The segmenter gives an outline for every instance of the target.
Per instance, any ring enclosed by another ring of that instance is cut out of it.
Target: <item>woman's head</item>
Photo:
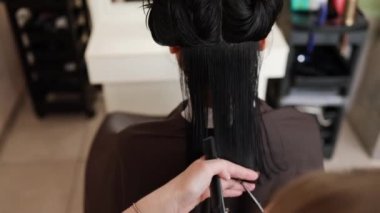
[[[214,45],[222,43],[237,43],[259,41],[266,38],[270,31],[278,15],[282,8],[283,0],[152,0],[146,0],[145,6],[149,9],[148,24],[154,40],[161,45],[172,46],[188,47],[210,45]]]
[[[147,21],[154,40],[159,44],[172,47],[172,52],[181,52],[177,55],[182,74],[183,92],[191,102],[191,124],[188,129],[191,134],[188,139],[189,160],[196,160],[201,154],[202,140],[209,135],[208,126],[208,108],[212,108],[214,132],[219,157],[224,158],[267,174],[267,165],[272,163],[266,162],[261,124],[260,104],[257,96],[258,74],[260,64],[259,49],[259,41],[265,39],[269,33],[282,7],[283,0],[146,0],[145,5],[149,10]]]
[[[351,173],[330,174],[322,173],[308,175],[287,186],[278,193],[273,199],[268,208],[268,213],[341,213],[375,213],[380,212],[380,169],[373,171],[359,171]]]

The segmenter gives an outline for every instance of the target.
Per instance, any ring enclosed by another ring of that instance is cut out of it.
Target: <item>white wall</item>
[[[348,117],[352,127],[371,156],[380,160],[380,95],[379,91],[380,77],[380,63],[379,59],[380,49],[380,20],[371,20],[371,25],[368,38],[369,42],[368,48],[364,62],[363,72],[358,82],[358,88],[352,106],[348,112]]]
[[[5,7],[2,2],[0,5],[0,136],[4,128],[9,119],[10,115],[14,109],[18,100],[23,92],[24,84],[22,76],[22,68],[16,47],[8,20]]]

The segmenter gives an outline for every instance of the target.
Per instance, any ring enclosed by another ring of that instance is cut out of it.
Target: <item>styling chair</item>
[[[114,174],[118,172],[117,166],[119,165],[118,158],[116,157],[118,145],[118,139],[117,135],[126,128],[132,125],[152,121],[163,119],[158,117],[153,117],[124,113],[112,113],[107,116],[101,125],[93,141],[87,161],[85,175],[84,204],[84,213],[112,213],[121,212],[121,202],[122,193],[119,185],[121,181],[119,180],[113,180],[119,176]]]

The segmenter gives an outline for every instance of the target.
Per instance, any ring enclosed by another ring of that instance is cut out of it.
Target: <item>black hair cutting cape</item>
[[[143,197],[166,183],[187,168],[188,164],[186,158],[186,121],[181,114],[183,107],[179,106],[166,118],[159,121],[144,123],[131,126],[119,133],[114,144],[106,140],[102,146],[93,145],[87,165],[85,189],[85,213],[120,213],[124,210]],[[280,165],[281,170],[274,174],[270,179],[262,176],[253,193],[265,207],[274,192],[295,178],[309,172],[323,169],[322,143],[319,128],[313,116],[299,112],[291,107],[274,110],[262,101],[261,112],[268,137],[266,141],[268,150],[270,146],[273,160]],[[233,213],[246,213],[259,212],[246,193],[238,198],[226,199],[226,206]],[[207,199],[205,203],[192,211],[196,213],[206,213]]]

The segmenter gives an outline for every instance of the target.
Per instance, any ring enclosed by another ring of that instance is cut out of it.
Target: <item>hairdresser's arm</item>
[[[172,213],[189,212],[201,202],[209,197],[210,195],[209,187],[213,176],[218,175],[221,179],[224,197],[239,197],[244,191],[244,189],[238,181],[232,179],[238,179],[250,181],[254,181],[258,178],[258,174],[253,171],[224,160],[205,160],[201,159],[196,161],[191,165],[182,173],[168,183],[140,200],[136,204],[141,213],[157,213],[155,212]],[[124,213],[137,213],[132,207],[124,211]],[[252,191],[256,185],[253,184],[244,184]]]

